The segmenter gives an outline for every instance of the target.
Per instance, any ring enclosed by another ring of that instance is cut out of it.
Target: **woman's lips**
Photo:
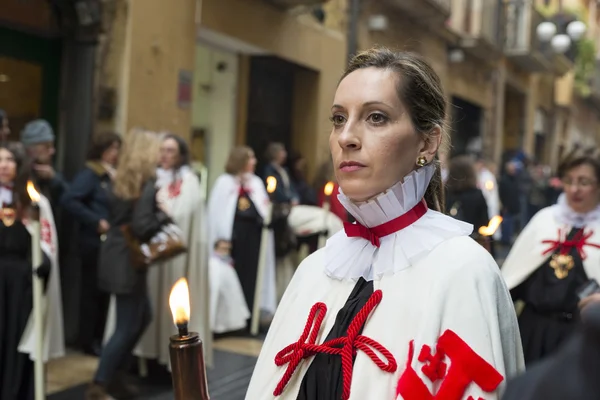
[[[351,161],[347,161],[349,162],[342,162],[339,167],[341,171],[346,172],[352,172],[357,171],[365,167],[365,165],[361,164],[362,163]]]

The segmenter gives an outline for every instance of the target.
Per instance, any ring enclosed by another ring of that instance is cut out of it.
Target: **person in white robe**
[[[333,105],[330,144],[336,176],[341,190],[338,198],[357,221],[329,239],[325,247],[310,256],[300,265],[279,306],[257,362],[246,396],[246,400],[283,399],[307,400],[311,399],[446,400],[499,399],[506,379],[524,369],[515,311],[497,265],[489,254],[469,237],[473,226],[442,214],[443,194],[440,169],[436,154],[443,137],[446,101],[439,79],[431,67],[417,55],[377,48],[356,55],[338,86]]]
[[[559,169],[564,191],[559,198],[557,204],[543,209],[536,214],[520,234],[503,265],[502,272],[514,299],[524,306],[519,316],[519,324],[522,337],[526,363],[530,364],[553,353],[579,328],[578,304],[581,300],[579,293],[587,285],[600,281],[600,204],[600,162],[597,157],[574,152],[567,157]]]
[[[51,207],[48,199],[41,195],[39,204],[40,212],[40,221],[42,241],[41,247],[45,254],[50,258],[51,264],[51,268],[43,303],[45,313],[44,336],[44,362],[54,359],[63,357],[65,354],[65,349],[63,325],[63,314],[59,267],[58,262],[58,244],[56,228]],[[35,334],[33,328],[33,315],[31,315],[26,329],[19,347],[19,351],[30,354],[32,360],[35,360],[35,351],[36,345]],[[27,229],[31,232],[31,225],[27,224]]]
[[[269,320],[274,313],[277,306],[275,278],[275,251],[273,235],[270,231],[267,243],[261,243],[262,222],[266,217],[269,209],[270,199],[262,180],[254,174],[256,159],[251,148],[241,146],[233,149],[226,166],[226,172],[217,178],[209,196],[208,207],[208,243],[214,246],[217,240],[226,240],[232,242],[232,255],[235,267],[241,282],[248,307],[253,311],[254,294],[256,286],[259,246],[267,246],[266,263],[264,271],[260,301],[260,309],[264,320]]]
[[[203,342],[204,352],[207,363],[212,364],[212,335],[210,329],[210,308],[208,262],[209,252],[205,227],[206,217],[199,179],[189,166],[189,149],[184,140],[174,135],[167,135],[162,142],[160,152],[160,167],[157,171],[157,199],[166,209],[176,225],[183,231],[188,252],[167,261],[151,267],[148,272],[148,282],[149,294],[154,312],[154,317],[134,351],[138,357],[150,359],[157,359],[160,364],[170,366],[170,360],[168,344],[170,336],[177,333],[169,305],[170,292],[176,281],[183,277],[187,278],[191,300],[191,314],[189,326],[190,331],[198,332]]]
[[[234,264],[231,254],[231,242],[224,240],[217,240],[215,244],[213,253],[209,261],[209,266],[211,302],[211,330],[216,334],[220,334],[244,329],[251,315],[245,300],[243,290],[236,272],[234,268]]]

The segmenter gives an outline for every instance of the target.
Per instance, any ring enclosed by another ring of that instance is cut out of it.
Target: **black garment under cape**
[[[572,248],[569,254],[573,257],[575,265],[564,279],[558,279],[554,273],[554,269],[550,266],[551,256],[522,283],[512,290],[511,294],[514,300],[521,300],[525,302],[525,307],[518,319],[526,366],[555,352],[574,331],[577,327],[579,318],[577,290],[588,281],[581,258],[576,248]],[[581,230],[575,228],[568,234],[567,239],[571,240]]]
[[[19,353],[18,347],[28,321],[32,308],[32,269],[30,261],[30,247],[31,237],[26,228],[19,220],[9,227],[0,222],[0,400],[30,400],[34,398],[34,380],[33,363],[30,359],[29,354]],[[42,268],[44,275],[48,276],[51,261],[45,256]]]
[[[254,297],[257,275],[263,220],[247,192],[244,191],[240,193],[236,207],[236,211],[232,233],[232,257],[234,261],[234,265],[240,281],[248,308],[253,310]]]
[[[337,400],[341,399],[343,386],[342,367],[342,361],[341,356],[322,353],[318,353],[315,357],[303,378],[297,400]],[[353,319],[365,305],[374,292],[373,281],[367,282],[361,277],[357,282],[347,301],[337,314],[335,323],[324,342],[348,335],[347,331]]]

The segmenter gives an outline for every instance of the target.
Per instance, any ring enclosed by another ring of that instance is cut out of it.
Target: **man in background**
[[[61,174],[55,170],[52,164],[55,151],[55,136],[51,125],[45,120],[39,119],[28,123],[21,133],[21,142],[26,149],[28,155],[32,161],[32,173],[37,187],[50,201],[53,211],[56,217],[56,211],[62,196],[67,187],[67,183]]]

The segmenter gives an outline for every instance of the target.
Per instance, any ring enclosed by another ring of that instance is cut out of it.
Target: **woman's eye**
[[[373,113],[372,115],[371,113],[367,119],[367,120],[377,125],[385,123],[387,121],[387,117],[384,115],[380,113]]]
[[[345,122],[345,118],[341,115],[333,115],[330,119],[335,126],[339,126],[341,125]]]

